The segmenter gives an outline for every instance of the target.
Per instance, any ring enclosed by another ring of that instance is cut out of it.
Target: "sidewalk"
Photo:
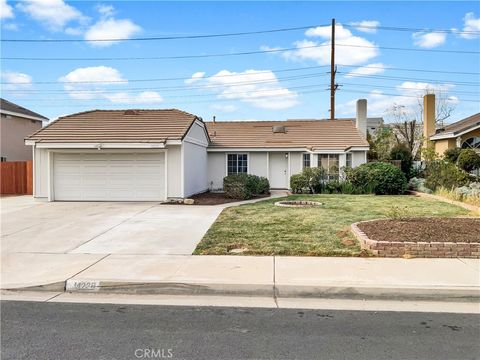
[[[480,301],[480,259],[419,259],[367,258],[242,256],[176,256],[154,255],[108,255],[103,257],[84,254],[64,254],[64,258],[51,257],[47,254],[25,254],[25,259],[16,258],[13,265],[2,262],[2,289],[47,290],[77,292],[133,294],[208,295],[265,296],[279,297],[363,299],[407,299]],[[18,266],[28,267],[30,272],[18,271]],[[84,255],[80,258],[69,258],[76,255]]]

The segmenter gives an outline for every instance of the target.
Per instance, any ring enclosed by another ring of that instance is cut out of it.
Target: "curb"
[[[433,286],[429,287],[389,286],[363,286],[356,284],[320,284],[316,285],[268,284],[212,284],[204,283],[132,282],[66,280],[68,281],[39,286],[3,290],[28,291],[53,291],[73,293],[84,293],[154,295],[215,295],[261,297],[286,298],[298,298],[370,300],[423,300],[480,302],[480,287],[451,287]]]

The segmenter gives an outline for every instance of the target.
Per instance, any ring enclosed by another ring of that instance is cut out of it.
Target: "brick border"
[[[457,243],[451,242],[409,242],[387,241],[379,241],[371,239],[358,227],[359,224],[369,222],[386,219],[374,219],[355,223],[351,225],[351,230],[359,242],[362,249],[367,249],[374,255],[380,257],[401,257],[434,258],[471,258],[480,259],[480,243],[471,243],[461,242]]]

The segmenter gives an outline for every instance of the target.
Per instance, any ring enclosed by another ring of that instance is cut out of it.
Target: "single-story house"
[[[428,146],[434,147],[436,154],[443,155],[446,149],[459,148],[473,148],[480,152],[480,113],[475,114],[454,123],[439,127],[436,126],[435,117],[435,94],[429,94],[424,97],[424,106],[426,110],[424,112],[424,138],[429,140]]]
[[[357,116],[355,120],[308,120],[237,122],[205,122],[198,116],[174,109],[164,110],[94,110],[61,117],[27,138],[25,144],[33,146],[34,170],[34,196],[52,201],[160,201],[172,198],[185,198],[204,191],[221,189],[224,177],[229,174],[242,172],[268,177],[272,188],[288,189],[290,176],[300,172],[307,166],[324,166],[332,177],[338,176],[338,169],[345,166],[356,166],[366,162],[366,155],[369,148],[366,139],[366,100],[360,100],[357,104]]]
[[[43,122],[48,120],[48,118],[21,106],[4,99],[0,97],[0,112],[1,116],[0,125],[0,159],[2,162],[9,161],[23,161],[32,160],[32,152],[29,146],[26,146],[24,141],[25,137],[42,128]]]

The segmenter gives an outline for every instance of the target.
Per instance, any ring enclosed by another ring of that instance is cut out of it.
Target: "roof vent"
[[[126,110],[124,111],[124,115],[138,115],[139,113],[139,111],[137,110],[129,109],[131,110]]]
[[[286,129],[285,126],[273,126],[273,130],[272,128],[273,133],[286,133]]]

